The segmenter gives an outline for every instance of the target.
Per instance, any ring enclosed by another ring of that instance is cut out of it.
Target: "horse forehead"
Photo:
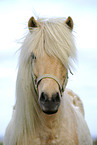
[[[43,70],[42,71],[50,72],[54,72],[56,69],[56,73],[57,71],[60,72],[58,71],[63,69],[61,62],[57,59],[57,58],[49,56],[46,57],[45,55],[44,57],[39,59],[37,63],[38,63],[38,66],[37,66],[39,69],[39,71]]]
[[[43,66],[48,65],[53,65],[53,66],[57,64],[58,65],[62,65],[61,61],[56,57],[50,56],[46,54],[41,57],[39,57],[38,61],[39,65],[41,63]]]

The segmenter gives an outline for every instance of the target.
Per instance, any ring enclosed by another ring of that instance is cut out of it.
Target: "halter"
[[[66,74],[66,77],[63,82],[63,85],[61,85],[60,81],[56,78],[57,77],[51,74],[44,74],[39,77],[37,77],[33,72],[32,77],[32,79],[34,87],[34,89],[37,95],[38,93],[38,86],[41,81],[42,80],[46,78],[49,78],[55,80],[59,87],[60,93],[62,97],[62,93],[63,93],[68,81],[68,71]]]

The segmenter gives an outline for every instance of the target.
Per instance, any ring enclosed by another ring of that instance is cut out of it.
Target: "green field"
[[[93,144],[93,145],[97,145],[97,141],[96,140]],[[3,143],[0,143],[0,145],[3,145]]]
[[[97,140],[93,142],[93,145],[97,145]]]

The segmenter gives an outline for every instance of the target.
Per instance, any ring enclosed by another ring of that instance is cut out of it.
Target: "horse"
[[[84,118],[84,111],[83,104],[81,100],[78,95],[71,90],[66,88],[68,80],[68,73],[72,72],[76,58],[76,50],[74,38],[73,33],[73,21],[71,17],[66,18],[37,18],[37,20],[33,17],[30,18],[28,22],[28,32],[21,47],[21,50],[19,58],[19,65],[17,78],[16,85],[16,102],[13,111],[12,118],[6,130],[4,141],[4,145],[92,145],[92,139],[88,127]]]

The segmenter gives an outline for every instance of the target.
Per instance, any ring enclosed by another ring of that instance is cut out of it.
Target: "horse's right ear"
[[[73,21],[71,17],[69,16],[66,20],[65,22],[72,31],[73,28]]]
[[[30,31],[32,28],[35,28],[39,26],[38,22],[33,18],[35,17],[31,17],[28,22],[28,27]]]

